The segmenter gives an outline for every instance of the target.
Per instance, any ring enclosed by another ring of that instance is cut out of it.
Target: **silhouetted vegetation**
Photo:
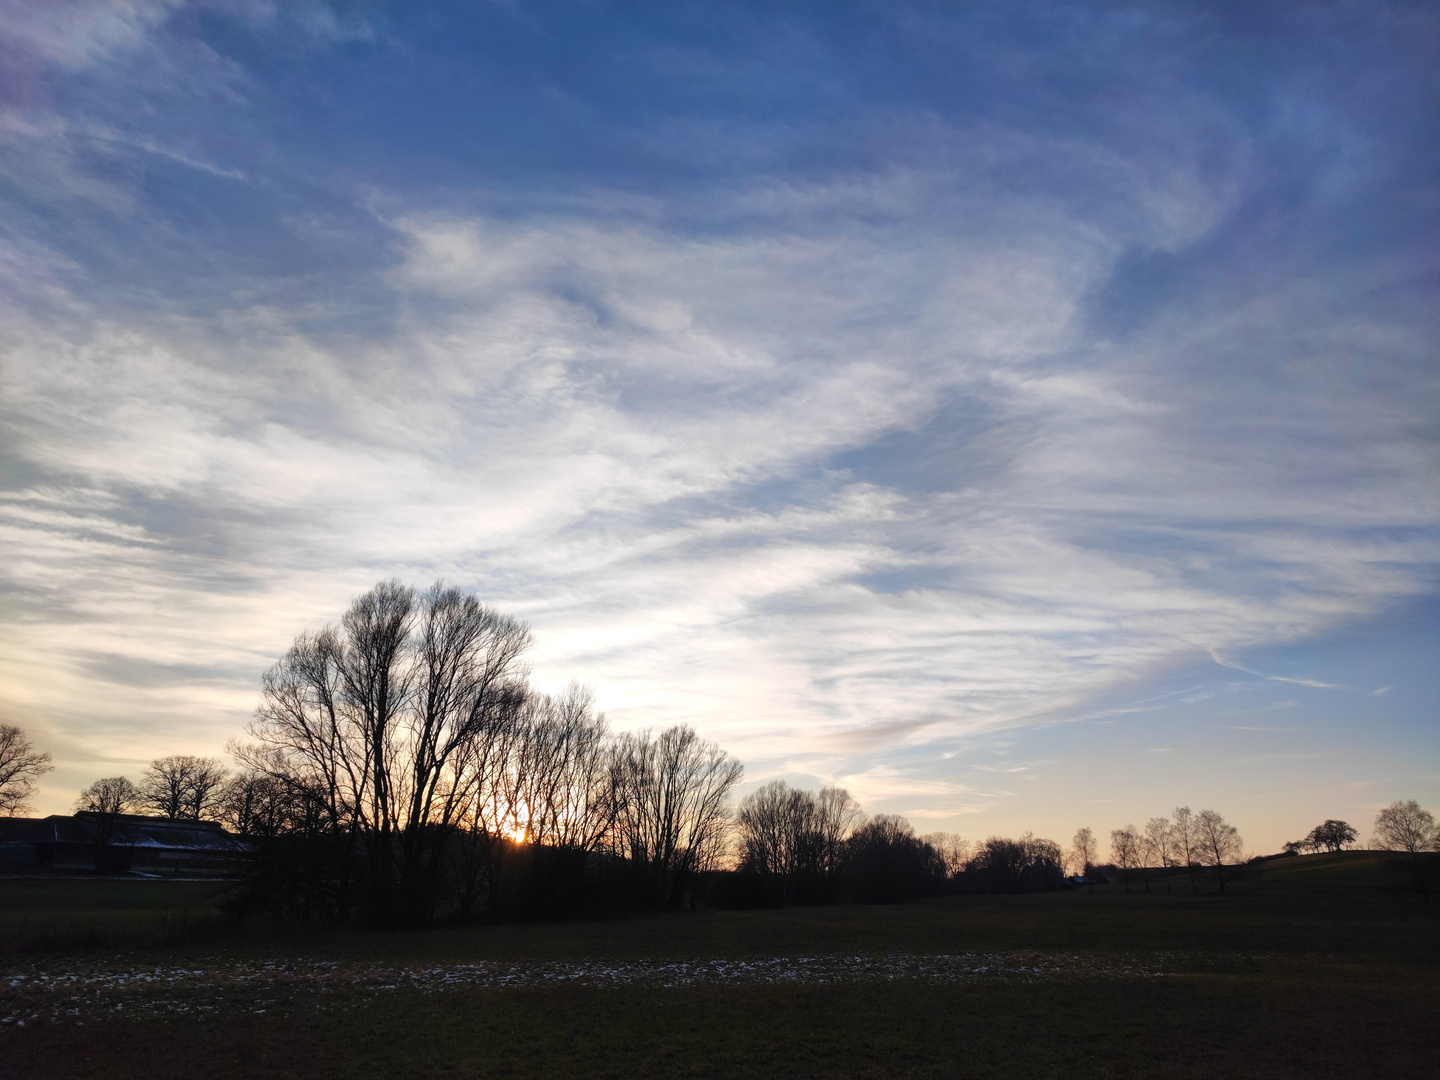
[[[0,816],[16,816],[29,809],[29,801],[35,790],[35,782],[38,777],[52,770],[51,754],[35,750],[20,727],[0,723]]]

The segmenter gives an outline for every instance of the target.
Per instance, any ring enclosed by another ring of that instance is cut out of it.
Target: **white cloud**
[[[1184,140],[1133,156],[1000,130],[935,125],[932,161],[816,180],[757,180],[712,197],[706,226],[638,197],[594,192],[523,215],[462,211],[404,191],[368,193],[395,260],[354,292],[300,274],[272,287],[217,269],[202,302],[170,297],[148,309],[97,300],[81,266],[19,230],[0,252],[9,287],[0,347],[0,413],[14,478],[0,501],[1,585],[9,601],[0,697],[26,721],[125,761],[169,750],[215,751],[247,718],[259,673],[299,629],[337,616],[351,595],[385,575],[458,581],[535,623],[539,680],[589,679],[619,726],[693,721],[757,768],[847,781],[866,799],[904,801],[914,814],[967,813],[1001,800],[872,759],[941,740],[1064,716],[1101,691],[1179,659],[1307,636],[1422,590],[1436,561],[1437,506],[1422,335],[1332,310],[1324,290],[1287,277],[1234,304],[1174,303],[1126,335],[1093,322],[1096,299],[1127,250],[1180,253],[1224,219],[1250,178],[1247,154],[1216,178]],[[100,143],[116,162],[141,150],[225,181],[253,176],[174,141],[26,109],[6,121],[33,156],[8,157],[17,184],[77,194],[159,230],[123,178],[76,165],[75,140]],[[131,4],[68,23],[41,12],[16,25],[27,50],[64,69],[151,48],[166,54],[154,82],[224,98],[254,89],[228,61],[155,43],[168,6]],[[1019,195],[1000,179],[1038,163],[1090,185],[1103,207],[1083,214],[1054,195]],[[366,31],[304,14],[320,38]],[[1263,676],[1311,687],[1323,679]]]

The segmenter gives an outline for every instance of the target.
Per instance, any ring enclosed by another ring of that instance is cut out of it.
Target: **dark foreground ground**
[[[0,881],[0,1077],[487,1077],[491,1076],[1018,1077],[1440,1077],[1440,904],[1423,905],[1379,855],[1353,853],[1272,862],[1221,897],[1209,883],[1195,896],[1179,881],[1150,895],[1113,888],[1035,897],[962,897],[911,905],[688,915],[598,923],[474,928],[401,935],[310,933],[227,935],[204,921],[214,886],[192,883]]]

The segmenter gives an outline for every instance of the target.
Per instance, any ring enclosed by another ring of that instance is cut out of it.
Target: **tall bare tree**
[[[1166,816],[1150,818],[1145,827],[1142,845],[1145,865],[1168,869],[1173,863],[1173,849],[1172,824]],[[1168,873],[1165,877],[1168,892],[1170,890],[1170,881]]]
[[[479,603],[473,596],[439,584],[421,594],[391,580],[356,598],[338,628],[300,636],[285,657],[265,675],[262,703],[249,730],[254,742],[231,750],[246,767],[284,783],[319,805],[342,860],[358,846],[363,851],[367,898],[373,917],[386,922],[424,921],[431,915],[448,836],[473,818],[486,793],[477,789],[497,764],[486,752],[498,732],[508,739],[527,696],[522,658],[532,639],[526,626]]]
[[[714,867],[725,850],[730,791],[743,775],[743,767],[715,744],[702,740],[689,726],[679,725],[653,736],[649,731],[623,735],[618,742],[612,764],[616,806],[614,841],[617,851],[629,859],[643,877],[651,902],[667,908],[678,906],[696,874]]]
[[[1085,874],[1093,864],[1098,854],[1098,844],[1091,829],[1087,827],[1082,827],[1077,830],[1072,839],[1070,857],[1076,874]]]
[[[741,866],[760,872],[776,884],[781,902],[810,902],[829,898],[837,884],[843,866],[846,842],[864,818],[858,805],[845,790],[833,786],[817,792],[789,788],[783,781],[775,780],[754,791],[743,800],[737,818]]]
[[[1188,806],[1181,806],[1174,809],[1171,836],[1172,849],[1176,863],[1184,867],[1192,885],[1192,892],[1197,891],[1197,873],[1202,861],[1203,844],[1198,822],[1196,816]]]
[[[15,816],[30,810],[29,801],[35,790],[37,778],[53,769],[50,753],[36,751],[19,727],[0,723],[0,816]]]
[[[1243,854],[1243,845],[1237,829],[1224,820],[1220,814],[1212,810],[1202,810],[1195,817],[1196,828],[1200,839],[1200,862],[1215,869],[1221,892],[1225,891],[1225,864],[1238,862]]]
[[[1130,890],[1130,880],[1135,870],[1142,865],[1142,837],[1132,824],[1121,829],[1111,830],[1111,848],[1112,858],[1121,875],[1127,894]]]

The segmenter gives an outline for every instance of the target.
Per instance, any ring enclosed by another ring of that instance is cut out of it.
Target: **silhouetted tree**
[[[36,788],[35,779],[52,770],[51,755],[35,750],[20,728],[12,725],[0,724],[0,816],[15,816],[29,810],[29,801]]]
[[[831,900],[844,863],[845,843],[862,817],[857,803],[841,788],[827,788],[817,793],[790,788],[778,779],[762,786],[743,800],[736,819],[741,873],[758,875],[778,903],[813,903]]]
[[[245,837],[275,837],[305,830],[305,799],[288,785],[264,774],[246,771],[231,777],[224,785],[216,805],[216,816],[228,830]]]
[[[743,766],[714,744],[701,739],[689,726],[674,726],[655,736],[648,731],[623,735],[616,746],[611,768],[616,810],[612,849],[631,863],[641,883],[642,895],[647,903],[665,908],[679,907],[697,874],[716,867],[725,849],[729,822],[729,793],[743,774]]]
[[[1141,842],[1142,858],[1142,876],[1146,873],[1145,867],[1156,866],[1163,870],[1168,868],[1174,863],[1172,826],[1168,818],[1162,816],[1148,819]],[[1166,874],[1167,891],[1170,891],[1169,878]],[[1149,892],[1148,876],[1145,881]]]
[[[1213,810],[1202,810],[1195,817],[1196,828],[1200,839],[1200,862],[1215,869],[1221,892],[1225,892],[1225,868],[1227,861],[1231,863],[1239,861],[1243,853],[1242,842],[1237,830]]]
[[[125,828],[123,819],[134,808],[138,798],[137,787],[127,778],[122,776],[96,780],[80,794],[75,803],[76,815],[80,819],[90,843],[94,844],[96,869],[102,871],[113,869],[110,849],[124,834]]]
[[[932,848],[939,872],[947,882],[963,872],[971,856],[971,844],[958,834],[947,832],[936,832],[923,835],[920,840]]]
[[[97,779],[79,795],[75,805],[75,811],[114,816],[129,814],[138,801],[138,792],[135,785],[125,776]]]
[[[1357,840],[1357,830],[1344,820],[1328,819],[1311,831],[1302,843],[1312,851],[1317,852],[1322,850],[1332,853],[1338,853]]]
[[[889,903],[913,898],[924,894],[937,884],[932,850],[915,835],[913,828],[904,817],[892,815],[876,815],[852,834],[847,846],[847,879],[854,898],[867,903]]]
[[[315,805],[343,875],[334,894],[342,916],[348,907],[352,861],[358,852],[367,907],[373,919],[388,924],[424,922],[433,915],[446,842],[486,793],[476,791],[476,770],[492,764],[477,754],[475,744],[496,728],[512,729],[527,697],[521,657],[531,641],[527,627],[478,603],[474,597],[438,584],[422,595],[394,581],[382,583],[354,601],[339,627],[301,635],[280,663],[265,674],[262,704],[249,731],[254,742],[231,750],[248,770],[271,777]]]
[[[138,785],[136,801],[140,806],[168,819],[199,819],[208,817],[219,801],[228,772],[217,759],[185,755],[174,755],[153,761]]]
[[[1078,828],[1072,839],[1070,855],[1072,868],[1076,874],[1088,875],[1098,853],[1098,846],[1091,829],[1087,827]]]
[[[1424,852],[1440,849],[1440,836],[1434,816],[1423,808],[1414,800],[1401,800],[1379,811],[1374,823],[1374,841],[1380,849],[1406,853],[1410,856],[1414,878],[1424,900],[1428,903],[1428,888],[1424,866],[1421,861]]]
[[[1136,869],[1143,865],[1142,850],[1142,838],[1133,825],[1111,831],[1111,846],[1112,860],[1119,872],[1127,894],[1130,890],[1130,882]],[[1149,892],[1148,881],[1146,885]]]
[[[1185,868],[1192,885],[1192,892],[1197,891],[1197,872],[1201,865],[1202,850],[1203,846],[1200,828],[1196,817],[1188,806],[1176,807],[1173,813],[1173,822],[1171,832],[1171,842],[1176,862]]]
[[[976,848],[967,865],[965,875],[967,884],[975,890],[988,893],[1018,893],[1048,891],[1060,888],[1064,878],[1063,853],[1056,842],[1035,837],[1028,832],[1017,840],[992,836]]]

